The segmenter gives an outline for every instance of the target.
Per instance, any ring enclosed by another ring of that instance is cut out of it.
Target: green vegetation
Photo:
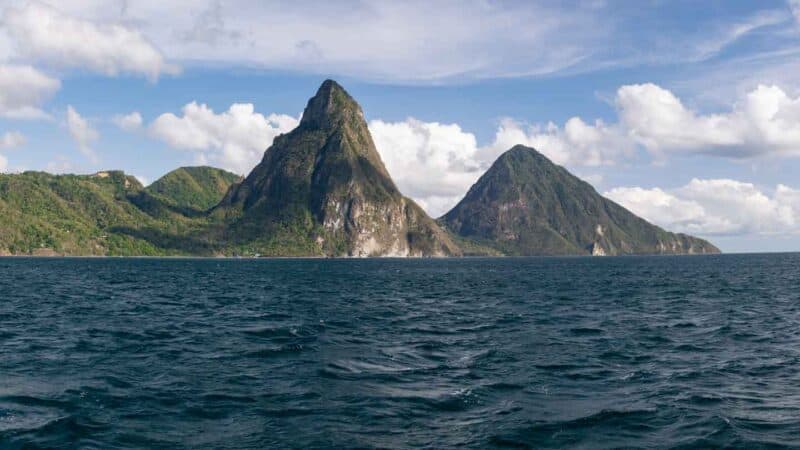
[[[233,184],[242,181],[241,176],[220,169],[204,166],[199,167],[183,167],[168,173],[147,187],[145,191],[153,197],[157,198],[164,203],[184,211],[204,212],[216,206]]]
[[[207,256],[222,253],[226,250],[215,241],[217,230],[224,227],[219,221],[203,212],[221,200],[227,188],[240,178],[225,171],[209,168],[181,168],[169,174],[146,189],[133,177],[118,171],[106,171],[91,175],[55,175],[39,172],[0,175],[0,254],[28,255],[137,256],[197,255]],[[188,184],[184,187],[174,180],[184,180]]]
[[[473,246],[490,247],[506,255],[652,254],[701,253],[717,253],[718,249],[706,241],[685,235],[670,233],[634,215],[619,205],[601,196],[593,187],[552,162],[532,148],[516,146],[501,156],[493,165],[471,188],[463,200],[439,221],[464,240],[471,241]]]
[[[518,146],[502,155],[453,210],[439,220],[441,227],[411,200],[401,195],[383,164],[373,142],[360,107],[341,86],[328,79],[308,103],[299,126],[291,132],[276,138],[259,165],[245,178],[211,167],[186,167],[170,172],[145,189],[136,179],[117,170],[88,175],[53,175],[35,172],[0,176],[0,255],[107,255],[111,256],[214,255],[243,256],[399,256],[615,254],[668,253],[706,253],[719,251],[706,241],[661,230],[599,195],[593,188],[532,149]]]
[[[460,249],[419,207],[399,193],[379,157],[358,104],[337,84],[330,80],[323,83],[316,96],[310,99],[299,128],[276,139],[263,160],[246,179],[211,167],[186,167],[170,172],[146,188],[123,172],[103,172],[88,176],[67,175],[59,176],[33,172],[0,176],[0,254],[127,255],[334,256],[345,255],[457,255]]]
[[[159,247],[157,243],[142,238],[139,232],[151,228],[167,230],[177,233],[184,233],[196,226],[191,219],[180,216],[170,217],[170,220],[159,220],[145,213],[129,201],[129,197],[141,191],[143,187],[135,178],[118,171],[108,171],[89,176],[67,175],[57,176],[39,172],[27,172],[22,174],[0,175],[0,253],[21,254],[112,255],[157,255],[170,254],[168,250]],[[130,233],[119,231],[131,226]]]

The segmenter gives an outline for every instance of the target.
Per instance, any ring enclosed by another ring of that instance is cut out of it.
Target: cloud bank
[[[613,102],[617,118],[616,122],[607,124],[599,120],[589,124],[579,117],[570,118],[562,128],[552,123],[531,126],[526,133],[520,125],[498,131],[498,140],[508,143],[516,142],[535,146],[561,165],[610,165],[635,157],[637,148],[643,149],[659,161],[674,155],[702,154],[734,159],[765,157],[800,157],[800,96],[792,97],[779,87],[760,85],[736,101],[730,110],[711,114],[699,113],[689,108],[671,91],[651,83],[620,86]]]
[[[604,194],[642,217],[670,230],[702,235],[789,234],[800,233],[800,191],[781,184],[770,191],[765,191],[752,184],[729,179],[695,179],[682,187],[670,190],[655,188],[624,187],[612,189]]]
[[[650,83],[623,86],[618,89],[614,102],[617,120],[610,124],[598,119],[590,123],[577,116],[569,119],[562,126],[552,123],[527,125],[508,119],[501,121],[492,143],[479,147],[473,134],[464,131],[456,124],[423,123],[412,118],[402,122],[391,123],[375,120],[370,123],[370,129],[385,163],[401,188],[418,201],[433,215],[442,214],[454,204],[485,169],[504,151],[517,144],[534,147],[556,163],[574,169],[622,164],[637,159],[639,149],[649,154],[654,161],[659,162],[676,155],[704,154],[736,160],[763,157],[800,157],[800,97],[793,98],[777,86],[759,86],[735,103],[729,111],[705,115],[686,107],[680,99],[667,89]]]
[[[287,115],[273,114],[266,116],[255,112],[253,104],[232,104],[228,110],[218,114],[205,104],[193,102],[184,106],[180,116],[170,113],[163,113],[149,125],[149,134],[174,148],[196,152],[196,162],[202,164],[212,163],[237,173],[244,174],[253,168],[261,159],[265,150],[276,136],[289,131],[298,125],[298,119]]]
[[[383,82],[437,83],[455,80],[473,80],[585,72],[610,68],[699,62],[714,58],[734,44],[768,27],[784,29],[793,21],[790,8],[758,5],[748,13],[733,17],[657,2],[640,7],[615,8],[603,1],[567,1],[488,2],[483,0],[437,1],[408,0],[403,2],[310,0],[302,2],[236,0],[218,1],[173,0],[168,2],[153,0],[121,1],[112,7],[107,0],[82,0],[78,2],[61,2],[58,7],[75,20],[89,22],[98,28],[117,25],[142,34],[172,60],[193,64],[231,65],[338,75]],[[786,36],[776,32],[767,42],[753,47],[784,48],[795,44]],[[677,16],[679,20],[665,22],[664,17]]]
[[[730,111],[713,114],[699,114],[689,109],[671,92],[653,84],[622,86],[617,93],[616,105],[622,130],[629,137],[656,155],[668,153],[702,153],[733,158],[742,158],[767,155],[782,156],[800,156],[800,97],[792,98],[778,86],[759,86],[737,102]]]
[[[436,215],[454,205],[467,189],[480,175],[485,164],[482,160],[475,136],[465,132],[456,124],[427,123],[411,118],[403,122],[390,123],[375,119],[369,123],[369,128],[382,159],[388,170],[402,192],[415,200],[430,214]]]
[[[115,76],[121,73],[139,74],[154,81],[163,73],[173,74],[178,73],[179,67],[166,62],[164,56],[138,31],[118,23],[97,23],[65,14],[55,8],[42,3],[32,2],[20,8],[11,7],[5,10],[2,19],[2,26],[13,42],[16,58],[57,67],[87,69],[109,76]]]

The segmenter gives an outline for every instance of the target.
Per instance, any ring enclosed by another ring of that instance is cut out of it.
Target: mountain
[[[583,255],[664,254],[690,254],[719,253],[718,249],[707,241],[682,234],[670,233],[636,216],[621,206],[601,196],[592,186],[576,177],[532,148],[519,145],[502,154],[491,167],[470,189],[464,198],[450,211],[439,220],[446,228],[480,251],[481,247],[487,247],[508,255]]]
[[[166,203],[177,208],[202,212],[209,210],[219,203],[233,184],[242,181],[242,177],[236,174],[212,167],[202,166],[198,167],[182,167],[166,174],[144,189],[147,193],[162,200]]]
[[[39,172],[0,175],[0,255],[57,255],[162,256],[167,255],[366,256],[551,255],[586,255],[716,253],[718,249],[704,240],[662,230],[601,196],[590,186],[529,147],[516,146],[500,157],[469,191],[462,201],[438,221],[433,221],[414,201],[401,195],[378,154],[359,105],[340,85],[328,79],[308,102],[298,128],[275,139],[259,164],[244,178],[212,167],[185,167],[172,171],[147,187],[122,171],[105,171],[90,175],[55,175]]]
[[[400,194],[376,151],[360,107],[341,86],[330,80],[323,83],[316,95],[309,101],[300,124],[293,132],[277,137],[259,165],[245,178],[211,167],[186,167],[172,171],[146,188],[133,177],[118,171],[99,172],[93,175],[52,175],[40,172],[0,175],[0,254],[115,255],[202,255],[345,256],[437,256],[460,255],[460,248],[416,203]]]
[[[460,251],[447,234],[413,201],[401,195],[383,164],[374,144],[361,108],[341,86],[331,79],[323,83],[314,97],[309,100],[298,127],[290,133],[277,137],[260,162],[242,183],[234,186],[212,213],[226,219],[230,225],[224,238],[235,248],[263,254],[347,256],[435,256],[458,255]]]

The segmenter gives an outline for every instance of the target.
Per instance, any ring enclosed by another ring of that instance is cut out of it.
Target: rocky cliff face
[[[682,234],[670,233],[636,216],[621,206],[601,196],[591,186],[550,161],[534,149],[522,146],[516,146],[500,157],[492,166],[471,188],[463,200],[440,220],[449,230],[479,245],[488,246],[508,255],[564,255],[687,254],[719,253],[718,249],[707,241]]]
[[[215,211],[231,219],[232,239],[248,239],[267,254],[277,251],[289,242],[302,253],[335,256],[444,256],[461,254],[459,250],[446,233],[411,200],[401,195],[390,177],[377,152],[360,107],[344,89],[334,81],[326,80],[308,103],[298,128],[287,134],[276,138],[261,162],[240,184],[233,187]]]

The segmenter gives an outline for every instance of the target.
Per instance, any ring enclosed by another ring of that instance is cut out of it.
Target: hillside
[[[0,174],[0,255],[139,256],[183,255],[214,255],[220,250],[208,239],[209,229],[215,229],[215,224],[205,215],[182,207],[202,205],[200,203],[182,204],[165,196],[152,196],[135,178],[120,171],[105,171],[90,175],[54,175],[41,172],[27,172],[19,174]],[[210,192],[218,177],[210,177],[198,184],[175,192],[186,192],[196,188],[200,192]]]
[[[522,146],[515,146],[501,156],[471,188],[463,199],[439,221],[452,232],[476,245],[487,246],[507,255],[594,255],[719,253],[718,249],[706,241],[686,235],[670,233],[636,216],[621,206],[603,197],[590,185],[571,174],[564,168],[556,165],[534,149]]]
[[[87,176],[69,175],[55,175],[39,172],[0,175],[0,254],[62,254],[77,255],[140,254],[145,255],[162,253],[149,242],[127,235],[108,232],[115,227],[128,227],[132,224],[151,224],[154,220],[127,200],[127,196],[142,189],[141,185],[135,178],[118,171],[109,171]]]
[[[182,167],[172,171],[163,176],[144,189],[149,194],[160,199],[166,203],[177,208],[204,212],[217,205],[233,184],[241,181],[242,177],[236,174],[212,167],[202,166],[198,167]]]

